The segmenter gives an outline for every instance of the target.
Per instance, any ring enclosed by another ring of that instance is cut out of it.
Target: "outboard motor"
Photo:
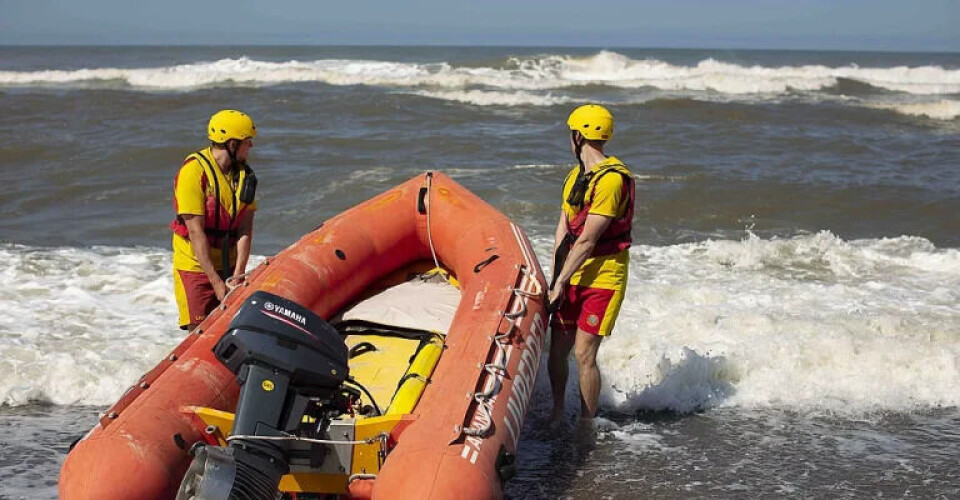
[[[324,320],[298,304],[266,292],[259,291],[251,295],[232,320],[227,331],[214,348],[215,356],[235,373],[241,387],[229,444],[225,447],[197,445],[193,448],[194,459],[180,486],[177,500],[274,499],[280,478],[289,471],[289,445],[295,437],[320,438],[325,432],[331,419],[346,412],[359,398],[358,390],[342,385],[348,376],[348,350],[339,333]],[[310,457],[312,465],[322,463],[326,448],[320,445],[312,445]]]

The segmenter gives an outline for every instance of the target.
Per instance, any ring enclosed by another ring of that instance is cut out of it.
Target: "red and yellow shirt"
[[[620,290],[626,287],[629,265],[629,250],[625,249],[614,254],[589,257],[580,268],[571,277],[570,284],[603,289]],[[587,188],[585,202],[591,205],[588,213],[614,218],[623,217],[627,210],[629,201],[623,190],[624,177],[616,174],[594,176]],[[579,173],[579,167],[574,167],[567,176],[564,184],[562,209],[568,220],[572,220],[579,213],[580,209],[567,203],[567,199]],[[609,156],[607,159],[593,166],[590,171],[597,171],[610,167],[624,172],[630,176],[629,170],[614,156]]]
[[[208,221],[214,217],[215,182],[209,176],[214,175],[219,186],[220,204],[220,217],[225,228],[228,220],[238,221],[247,211],[255,211],[257,207],[256,201],[249,204],[244,203],[238,199],[238,187],[243,175],[235,170],[230,175],[225,175],[213,155],[210,147],[198,152],[211,162],[212,169],[194,155],[189,156],[177,174],[174,192],[174,206],[177,215],[197,215],[206,217]],[[203,272],[190,242],[186,237],[173,233],[173,266],[175,270]],[[210,258],[219,271],[221,267],[221,249],[211,243]],[[235,261],[235,247],[231,251],[231,262]]]

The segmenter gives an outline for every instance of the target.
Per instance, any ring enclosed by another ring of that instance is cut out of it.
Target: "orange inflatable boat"
[[[544,277],[524,231],[489,205],[443,174],[426,173],[328,220],[281,253],[264,261],[168,356],[130,388],[69,453],[60,473],[59,492],[62,499],[237,498],[274,498],[278,491],[300,498],[429,498],[486,499],[503,497],[502,484],[510,476],[518,438],[532,392],[545,339]]]

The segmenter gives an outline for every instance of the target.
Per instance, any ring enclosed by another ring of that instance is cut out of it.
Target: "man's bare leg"
[[[576,334],[575,345],[575,351],[579,372],[579,383],[581,399],[581,420],[591,420],[597,415],[601,377],[596,361],[598,350],[603,337],[585,332],[578,329]]]

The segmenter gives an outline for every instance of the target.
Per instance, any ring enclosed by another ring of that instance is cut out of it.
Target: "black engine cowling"
[[[293,301],[259,290],[249,297],[230,323],[228,330],[213,349],[216,357],[236,375],[241,388],[229,445],[225,448],[207,446],[194,449],[194,461],[183,480],[177,499],[227,500],[237,498],[274,498],[280,477],[289,471],[287,459],[287,441],[261,438],[283,438],[303,434],[315,436],[324,431],[330,416],[342,413],[350,403],[351,390],[344,388],[343,383],[348,377],[348,350],[339,333],[323,319]],[[310,430],[303,429],[305,415],[313,418]],[[322,460],[322,447],[317,447],[315,460]]]
[[[290,373],[291,382],[307,390],[314,388],[319,391],[338,388],[347,376],[348,364],[348,355],[346,346],[338,331],[317,315],[294,302],[266,292],[259,291],[251,295],[232,320],[226,333],[214,348],[217,358],[238,375],[245,364],[254,364],[275,367]]]

